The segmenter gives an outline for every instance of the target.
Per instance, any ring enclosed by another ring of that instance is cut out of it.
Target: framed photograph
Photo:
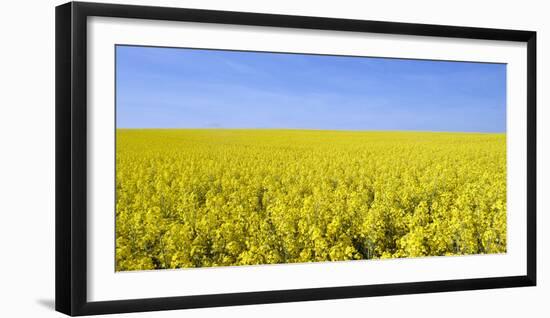
[[[83,315],[436,292],[527,286],[536,285],[536,32],[526,31],[158,7],[72,2],[56,7],[56,310],[71,315]]]

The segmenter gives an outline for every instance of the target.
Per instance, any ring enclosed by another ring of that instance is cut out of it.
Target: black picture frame
[[[56,310],[69,315],[85,315],[253,304],[391,295],[426,293],[527,286],[536,286],[536,32],[511,30],[357,20],[191,9],[160,7],[71,2],[56,7],[56,198],[56,287],[55,306]],[[388,34],[494,40],[525,42],[527,46],[527,256],[527,274],[523,276],[435,281],[340,287],[221,294],[91,302],[87,301],[87,104],[87,98],[87,18],[92,16],[245,25],[377,33]]]

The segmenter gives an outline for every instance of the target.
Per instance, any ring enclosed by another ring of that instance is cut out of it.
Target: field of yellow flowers
[[[116,271],[257,264],[353,260],[366,259],[496,253],[506,253],[506,134],[403,132],[369,132],[312,130],[180,129],[117,129],[116,157]]]

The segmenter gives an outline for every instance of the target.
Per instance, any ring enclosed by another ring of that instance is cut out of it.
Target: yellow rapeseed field
[[[190,129],[118,129],[116,155],[116,267],[117,271],[175,268],[327,261],[492,253],[506,253],[506,134],[302,130]]]

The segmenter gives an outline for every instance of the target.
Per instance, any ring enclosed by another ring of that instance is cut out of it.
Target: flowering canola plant
[[[506,134],[414,132],[237,129],[117,129],[116,151],[116,271],[264,264],[500,253],[506,253]]]

